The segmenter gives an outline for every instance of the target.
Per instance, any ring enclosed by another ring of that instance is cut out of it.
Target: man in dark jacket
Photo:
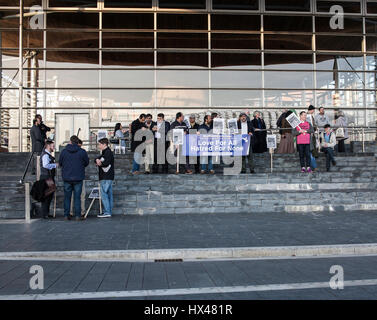
[[[213,165],[212,156],[208,156],[208,160],[206,156],[202,156],[201,158],[200,156],[201,169],[200,173],[205,175],[206,171],[208,165],[209,174],[214,174],[215,172],[213,169]],[[212,120],[212,119],[210,115],[206,115],[204,118],[204,122],[203,124],[199,126],[199,130],[200,134],[207,134],[212,132],[211,126]]]
[[[32,144],[32,152],[34,152],[35,153],[33,157],[32,168],[32,173],[34,176],[35,172],[36,162],[35,157],[40,155],[43,149],[44,143],[42,139],[42,134],[39,126],[40,122],[40,120],[38,119],[34,119],[32,128],[30,129],[30,133]]]
[[[51,129],[43,123],[42,115],[38,114],[35,117],[35,119],[39,121],[39,130],[40,128],[43,144],[47,139],[47,132],[51,131]]]
[[[112,150],[108,147],[109,143],[108,138],[104,138],[99,140],[99,148],[101,151],[101,155],[95,159],[95,162],[98,167],[99,171],[99,175],[101,198],[104,210],[102,214],[96,216],[100,218],[112,217],[113,201],[113,192],[112,188],[114,177],[114,156]]]
[[[170,129],[170,123],[164,120],[164,114],[160,112],[157,116],[157,124],[151,129],[154,133],[154,158],[153,173],[158,173],[159,166],[162,165],[163,173],[168,173],[168,164],[166,160],[166,153],[170,145],[166,138],[168,133]]]
[[[175,121],[171,123],[170,130],[171,134],[173,133],[173,129],[182,129],[184,130],[184,134],[187,134],[188,132],[188,128],[185,122],[184,121],[184,117],[183,113],[179,112],[176,115],[176,119]],[[185,173],[188,174],[192,174],[192,170],[190,170],[189,158],[190,157],[186,156],[185,163]],[[177,171],[176,170],[176,174],[178,174],[181,172]],[[180,152],[180,155],[182,155],[182,152]],[[180,147],[181,149],[181,146],[177,146]],[[179,161],[179,159],[176,160]]]
[[[76,220],[81,220],[81,194],[83,185],[83,181],[85,178],[85,167],[87,167],[89,163],[89,159],[86,151],[78,146],[79,138],[73,135],[70,139],[70,144],[67,145],[61,153],[59,159],[59,165],[62,169],[62,178],[64,182],[64,214],[65,220],[70,220],[70,211],[72,192],[74,192],[74,205]]]
[[[142,144],[145,139],[146,138],[140,139],[138,138],[140,137],[136,137],[139,130],[146,130],[145,122],[146,116],[145,114],[141,114],[138,119],[134,120],[131,125],[131,135],[132,133],[131,142],[131,150],[134,154],[132,170],[132,174],[139,174],[140,172],[140,166],[142,158],[142,153],[137,151],[137,147]]]
[[[194,134],[198,131],[200,126],[199,125],[196,121],[195,115],[193,114],[191,114],[189,118],[190,127],[189,132],[190,134]],[[197,160],[195,166],[195,173],[198,174],[201,172],[200,169],[200,156],[198,156],[196,160]]]
[[[250,173],[254,173],[254,162],[252,150],[253,141],[254,129],[250,121],[247,121],[247,117],[246,113],[241,113],[238,122],[238,128],[240,132],[240,134],[244,135],[248,134],[250,137],[250,142],[249,146],[248,155],[246,156],[242,156],[242,168],[241,173],[246,173],[246,157],[248,160],[248,166],[249,164]]]

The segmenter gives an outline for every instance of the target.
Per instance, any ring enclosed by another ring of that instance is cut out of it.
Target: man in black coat
[[[254,118],[251,122],[255,130],[254,138],[253,153],[263,153],[268,151],[266,137],[267,139],[267,131],[265,131],[266,127],[264,120],[261,117],[261,115],[259,111],[255,111],[257,112],[254,112]]]
[[[136,138],[138,139],[135,140],[136,135],[139,130],[146,130],[145,122],[146,116],[145,114],[141,114],[138,119],[134,120],[131,125],[131,152],[134,152],[134,154],[132,172],[134,174],[139,174],[140,172],[140,165],[142,158],[142,153],[136,151],[137,147],[140,145],[145,141],[145,137],[141,139]]]
[[[40,119],[34,119],[32,128],[30,129],[30,133],[32,144],[32,152],[34,152],[34,154],[32,164],[32,172],[33,176],[35,173],[36,165],[36,161],[35,157],[40,155],[43,149],[44,143],[44,141],[42,137],[42,133],[39,126],[40,124]]]
[[[184,134],[187,134],[189,130],[185,122],[184,121],[184,117],[182,113],[180,112],[179,111],[176,115],[176,119],[175,121],[171,123],[170,130],[172,134],[174,128],[179,128],[184,130]],[[192,174],[192,170],[190,170],[189,158],[190,157],[186,156],[185,165],[185,173],[188,174]],[[181,172],[177,171],[176,170],[176,174],[178,174]],[[180,154],[182,154],[181,151]]]
[[[168,164],[166,158],[166,153],[168,149],[170,144],[166,138],[170,129],[170,123],[164,120],[164,114],[160,112],[157,116],[157,122],[155,126],[153,126],[152,130],[154,133],[154,156],[153,173],[158,173],[159,167],[161,164],[162,166],[163,173],[168,173]]]
[[[241,173],[246,173],[246,159],[248,159],[248,163],[250,171],[250,173],[254,173],[254,161],[253,157],[252,148],[254,141],[254,135],[255,131],[250,121],[247,121],[247,117],[246,113],[241,113],[238,121],[238,125],[239,133],[243,135],[249,134],[250,138],[250,143],[249,147],[248,154],[247,156],[242,156],[242,168]]]

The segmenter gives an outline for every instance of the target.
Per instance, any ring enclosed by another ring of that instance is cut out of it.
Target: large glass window
[[[208,48],[208,34],[206,33],[163,33],[161,32],[157,34],[157,44],[158,48],[204,48],[204,49]]]
[[[312,54],[287,54],[283,53],[279,54],[275,53],[264,53],[264,65],[265,69],[286,69],[290,70],[301,69],[313,69],[313,59]]]
[[[240,15],[213,14],[211,17],[211,30],[234,30],[255,31],[259,31],[260,29],[261,20],[260,15]]]
[[[310,11],[310,0],[287,0],[283,1],[277,0],[265,0],[265,7],[266,11]]]
[[[308,16],[290,16],[264,15],[264,31],[281,31],[304,32],[312,32],[313,29],[312,24],[312,17]]]
[[[329,13],[332,6],[337,5],[341,6],[343,9],[345,14],[346,13],[360,13],[361,9],[360,2],[354,1],[355,2],[341,1],[323,1],[317,0],[317,11],[320,12],[325,12]]]
[[[152,6],[152,0],[104,0],[104,7],[107,8],[151,8]]]
[[[144,29],[152,29],[153,31],[154,25],[154,19],[153,14],[149,13],[103,13],[102,18],[103,19],[102,23],[104,29],[135,29],[139,30]]]
[[[275,35],[266,34],[264,37],[264,49],[287,50],[312,50],[312,35],[301,35],[289,34],[291,35],[281,34]]]
[[[162,8],[170,8],[189,9],[205,9],[206,7],[206,0],[187,0],[183,1],[177,0],[159,0],[159,7]]]
[[[74,0],[70,1],[62,0],[49,0],[49,6],[52,7],[88,7],[90,8],[97,7],[97,0]]]
[[[212,8],[214,9],[229,10],[258,10],[259,5],[259,1],[257,0],[212,0]]]
[[[234,53],[212,52],[211,57],[211,67],[214,68],[253,68],[253,69],[257,68],[261,68],[261,54],[245,53]]]
[[[211,48],[214,49],[260,49],[261,45],[260,35],[252,34],[246,34],[224,33],[211,33]]]
[[[186,29],[207,30],[208,28],[208,16],[203,14],[157,14],[157,25],[159,29],[169,29],[188,30]]]

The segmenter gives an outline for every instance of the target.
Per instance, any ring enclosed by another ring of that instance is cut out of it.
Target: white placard
[[[276,149],[277,147],[277,139],[276,135],[267,135],[266,140],[267,144],[267,148],[270,149]]]
[[[219,118],[215,118],[213,121],[213,133],[216,134],[223,134],[225,131],[225,119]]]
[[[92,189],[89,196],[89,199],[100,199],[99,189],[100,188],[96,187]]]
[[[190,117],[186,116],[184,117],[184,121],[182,121],[186,124],[187,128],[189,128],[190,129],[191,127],[190,123],[189,118]]]
[[[228,122],[229,133],[232,134],[237,134],[238,132],[238,126],[237,119],[235,118],[231,119],[229,119]]]
[[[296,128],[301,122],[300,120],[295,113],[290,114],[287,118],[286,116],[286,119],[291,126],[292,128]]]
[[[173,144],[176,145],[183,145],[183,141],[184,131],[183,129],[173,129]]]

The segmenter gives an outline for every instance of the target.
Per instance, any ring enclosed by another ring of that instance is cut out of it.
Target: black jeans
[[[49,215],[50,209],[50,205],[52,200],[54,196],[54,193],[53,193],[47,197],[46,196],[42,202],[41,201],[41,205],[42,213],[43,217],[47,217]]]
[[[297,144],[298,149],[299,153],[300,160],[300,164],[302,168],[305,167],[305,168],[310,167],[311,158],[310,155],[310,144]]]

